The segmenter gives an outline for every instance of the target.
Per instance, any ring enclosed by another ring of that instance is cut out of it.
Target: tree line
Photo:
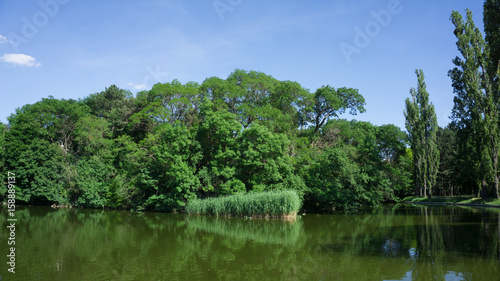
[[[85,207],[116,207],[164,211],[181,210],[189,200],[237,193],[289,189],[295,190],[305,199],[305,208],[321,211],[337,209],[343,210],[366,206],[373,206],[406,194],[411,183],[410,163],[412,153],[406,148],[406,134],[394,125],[376,126],[368,122],[350,121],[338,118],[347,111],[353,114],[364,112],[365,101],[355,88],[324,86],[311,93],[296,82],[278,80],[264,73],[237,69],[225,79],[210,77],[200,84],[193,82],[183,84],[176,80],[154,85],[151,90],[139,92],[136,96],[113,85],[100,92],[79,100],[66,100],[49,97],[17,109],[8,119],[8,125],[1,125],[2,170],[16,172],[16,195],[18,200],[30,204],[69,204]]]
[[[418,89],[411,92],[412,100],[407,99],[405,111],[406,125],[414,155],[413,162],[414,185],[416,195],[423,196],[435,194],[442,195],[467,194],[475,194],[483,198],[492,197],[499,198],[499,174],[498,159],[500,140],[500,90],[499,86],[500,68],[500,2],[496,0],[486,0],[484,4],[484,35],[474,23],[471,10],[467,10],[465,19],[460,13],[453,11],[451,15],[459,55],[453,61],[455,67],[448,72],[455,95],[451,118],[452,122],[444,129],[438,128],[433,105],[429,101],[422,72],[418,71]]]
[[[79,100],[56,99],[50,96],[36,103],[23,106],[8,117],[8,124],[0,124],[0,179],[5,183],[7,171],[16,173],[16,199],[27,204],[69,204],[84,207],[131,208],[141,210],[182,211],[189,200],[246,192],[293,189],[304,199],[304,209],[318,211],[348,210],[374,206],[415,194],[419,196],[476,194],[483,196],[498,196],[499,94],[499,44],[500,8],[497,0],[487,0],[484,6],[485,40],[472,20],[472,14],[468,10],[466,21],[457,11],[452,14],[460,57],[453,59],[456,67],[449,71],[455,94],[452,123],[445,128],[438,128],[435,113],[426,88],[423,71],[417,70],[417,89],[411,89],[405,104],[406,133],[393,124],[379,126],[366,122],[339,118],[344,113],[356,114],[365,112],[365,99],[356,88],[324,86],[312,92],[293,81],[281,81],[261,72],[236,69],[227,78],[209,77],[201,83],[173,81],[154,85],[151,90],[139,92],[135,95],[114,85]],[[6,198],[6,184],[0,187],[1,200]]]

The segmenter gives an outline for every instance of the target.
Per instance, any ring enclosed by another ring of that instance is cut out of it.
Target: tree
[[[415,184],[415,191],[418,196],[427,196],[427,188],[429,188],[429,198],[432,194],[432,188],[435,184],[439,165],[439,154],[436,143],[437,119],[433,104],[429,102],[429,95],[426,89],[426,85],[424,79],[424,75],[422,70],[416,70],[418,81],[417,89],[411,88],[410,93],[413,99],[407,98],[405,102],[405,109],[404,114],[406,121],[406,126],[409,136],[411,148],[413,152],[413,156]]]
[[[346,111],[353,113],[364,112],[365,101],[356,89],[325,86],[317,90],[314,95],[295,81],[280,81],[261,72],[235,69],[225,80],[212,76],[199,85],[193,82],[182,84],[177,80],[156,84],[150,91],[142,91],[134,98],[131,93],[112,85],[79,101],[46,98],[34,104],[27,104],[11,115],[7,127],[0,123],[0,169],[5,182],[5,170],[16,173],[19,200],[35,204],[67,203],[83,207],[148,209],[159,211],[182,210],[187,202],[197,197],[210,197],[242,192],[260,192],[266,190],[294,189],[318,210],[353,209],[363,206],[375,206],[384,201],[394,200],[394,193],[405,195],[409,184],[408,165],[412,158],[405,146],[405,136],[401,130],[393,125],[375,126],[368,122],[349,121],[336,118]]]
[[[493,83],[493,89],[498,91],[498,87],[499,77],[498,72],[500,68],[500,1],[496,0],[486,0],[484,4],[483,23],[484,21],[485,40],[486,44],[489,50],[489,54],[488,73],[489,77],[492,77]]]
[[[365,112],[365,101],[363,96],[359,94],[357,89],[343,87],[336,89],[328,85],[317,89],[314,95],[314,105],[310,114],[312,118],[311,118],[314,124],[314,133],[317,133],[323,124],[331,117],[337,117],[349,109],[349,114],[356,115],[358,111],[361,113]]]
[[[395,193],[406,195],[406,190],[411,182],[408,167],[408,157],[411,161],[411,154],[405,151],[406,136],[399,128],[392,125],[386,125],[379,127],[367,122],[339,119],[332,119],[325,124],[320,131],[319,137],[321,138],[311,150],[312,158],[307,165],[302,166],[299,170],[306,170],[303,174],[308,188],[305,196],[307,208],[326,211],[355,209],[362,206],[375,206],[384,201],[395,200]]]
[[[198,114],[200,101],[199,88],[199,84],[194,82],[189,82],[185,84],[181,83],[175,79],[169,83],[156,83],[150,91],[144,91],[137,94],[136,106],[139,110],[130,117],[131,127],[135,129],[138,127],[145,126],[151,131],[152,127],[156,126],[160,126],[166,123],[175,124],[177,120],[188,127],[193,125],[196,121],[196,117]]]
[[[64,171],[65,161],[63,148],[56,144],[43,140],[36,139],[27,146],[16,161],[16,166],[10,171],[15,171],[17,187],[21,189],[16,191],[16,199],[31,204],[39,204],[68,203],[71,195],[65,185]]]
[[[238,139],[240,159],[237,170],[237,178],[241,180],[245,185],[247,190],[258,192],[267,190],[284,189],[296,189],[301,195],[305,187],[303,181],[294,174],[294,170],[291,159],[287,152],[290,142],[286,135],[273,133],[263,126],[256,124],[243,131],[241,135]]]
[[[103,118],[109,122],[111,132],[116,135],[122,134],[128,123],[128,118],[133,114],[133,104],[134,100],[131,91],[120,89],[116,85],[112,85],[101,92],[92,94],[82,100],[90,109],[90,113],[99,118]]]
[[[146,194],[147,201],[143,204],[147,208],[159,211],[169,211],[184,207],[187,201],[196,197],[195,193],[201,186],[200,182],[196,174],[196,166],[202,155],[201,155],[199,143],[194,139],[194,131],[178,121],[174,125],[167,123],[157,127],[154,132],[149,134],[141,143],[148,151],[150,159],[149,164],[147,168],[151,176],[157,183],[151,186],[154,190],[143,190]]]
[[[78,161],[76,169],[78,173],[77,180],[77,184],[78,194],[76,200],[76,204],[79,206],[97,208],[103,208],[110,205],[107,197],[111,195],[109,188],[111,180],[116,175],[114,167],[109,162],[97,156],[93,156],[88,159]]]
[[[411,149],[407,148],[408,139],[407,134],[398,127],[388,123],[377,128],[376,137],[376,141],[380,157],[383,163],[381,168],[378,168],[386,173],[384,177],[390,180],[392,189],[394,193],[402,197],[406,196],[408,192],[408,188],[411,187],[412,156]]]
[[[21,190],[20,199],[33,204],[54,203],[68,203],[73,193],[74,174],[72,168],[72,153],[76,150],[75,137],[75,131],[79,119],[88,115],[88,107],[82,103],[72,100],[60,100],[49,97],[31,105],[25,105],[9,117],[9,129],[6,133],[5,151],[6,155],[6,165],[9,170],[18,173],[20,180],[18,186]]]
[[[499,112],[498,108],[499,104],[498,73],[498,61],[493,61],[498,59],[498,45],[493,45],[498,39],[498,14],[498,1],[485,1],[485,30],[487,34],[488,41],[484,40],[480,31],[474,24],[471,11],[467,9],[467,17],[466,22],[458,12],[452,11],[451,20],[455,27],[454,33],[457,38],[457,46],[462,58],[456,57],[453,61],[456,67],[448,72],[452,80],[455,95],[452,116],[454,124],[459,129],[458,136],[463,135],[459,140],[469,143],[459,145],[474,158],[471,160],[478,164],[476,171],[476,179],[483,198],[488,197],[488,185],[492,186],[491,191],[495,197],[499,197],[498,153],[499,145]]]
[[[26,105],[21,108],[16,110],[16,114],[11,115],[8,119],[10,127],[8,138],[10,140],[16,139],[17,142],[10,141],[9,144],[15,146],[7,151],[19,155],[20,151],[15,148],[31,142],[35,140],[45,140],[60,145],[63,149],[65,156],[74,150],[74,133],[77,121],[82,117],[88,115],[88,107],[80,102],[73,100],[59,100],[50,96],[49,98],[44,98],[39,102],[32,105]],[[8,158],[16,158],[13,155]]]
[[[271,107],[278,109],[281,114],[279,117],[281,122],[275,122],[274,131],[281,133],[289,133],[294,131],[299,126],[305,125],[302,114],[308,110],[309,110],[313,101],[313,96],[297,82],[289,81],[278,81],[273,92],[271,93],[270,100]]]
[[[278,82],[275,78],[264,73],[255,71],[248,71],[237,69],[228,76],[226,81],[230,90],[230,95],[228,100],[230,103],[230,112],[237,114],[239,123],[245,128],[249,127],[254,121],[264,121],[273,120],[278,110],[271,105],[271,94],[275,91],[275,87]]]
[[[109,127],[110,124],[104,119],[99,118],[91,115],[79,119],[76,124],[75,135],[75,145],[77,149],[76,153],[87,156],[98,155],[107,158],[112,158],[111,152],[113,141],[111,138],[111,130]]]
[[[380,156],[383,161],[389,163],[393,163],[399,159],[397,158],[405,153],[407,137],[403,131],[398,127],[392,124],[386,124],[388,125],[383,125],[377,128],[376,136],[377,144],[379,148],[380,152]]]
[[[458,177],[465,179],[470,172],[460,170],[460,166],[465,167],[465,170],[471,170],[469,165],[466,161],[460,165],[457,165],[458,158],[457,153],[458,150],[456,142],[457,137],[456,132],[453,128],[452,124],[451,124],[444,128],[438,128],[437,135],[437,143],[440,154],[440,163],[437,184],[439,186],[442,195],[451,195],[458,194],[459,190],[457,188],[460,183]]]
[[[224,109],[218,111],[214,111],[214,105],[210,99],[206,98],[201,106],[201,114],[202,121],[198,128],[196,138],[201,147],[203,157],[198,164],[198,175],[203,185],[203,193],[213,192],[216,194],[231,194],[238,191],[246,191],[244,184],[240,181],[234,178],[236,173],[236,164],[240,159],[238,148],[237,139],[242,127],[238,121],[236,115]]]

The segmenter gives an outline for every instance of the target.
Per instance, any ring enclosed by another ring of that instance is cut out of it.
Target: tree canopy
[[[31,204],[69,204],[92,208],[113,207],[167,211],[182,210],[189,200],[238,193],[293,189],[304,199],[306,208],[325,211],[334,210],[351,210],[364,206],[376,206],[387,200],[394,200],[396,195],[406,194],[411,181],[407,163],[406,136],[400,129],[392,125],[376,126],[369,123],[340,119],[342,112],[354,114],[364,112],[365,99],[355,88],[323,86],[313,94],[294,81],[281,81],[261,72],[236,69],[225,79],[211,77],[199,84],[194,82],[182,83],[177,80],[154,85],[151,90],[139,92],[136,96],[114,85],[80,100],[60,100],[50,97],[19,109],[8,118],[10,124],[1,126],[2,166],[3,171],[16,171],[19,176],[19,200]]]

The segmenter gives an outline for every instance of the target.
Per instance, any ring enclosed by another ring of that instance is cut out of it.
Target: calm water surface
[[[8,236],[6,208],[2,206],[0,241],[0,280],[297,280],[484,280],[493,281],[500,280],[500,210],[451,207],[419,207],[402,205],[355,215],[306,215],[293,222],[277,220],[250,220],[242,218],[220,218],[157,213],[137,213],[125,211],[66,209],[56,210],[46,207],[20,207],[16,212],[16,274],[7,272]]]

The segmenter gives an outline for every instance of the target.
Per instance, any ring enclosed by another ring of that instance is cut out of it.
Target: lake
[[[15,214],[17,219],[15,233],[15,274],[8,272],[9,236],[6,207],[2,206],[0,241],[0,280],[270,280],[500,280],[500,209],[433,206],[398,205],[354,214],[304,215],[293,221],[234,218],[221,218],[176,214],[84,209],[53,209],[49,207],[18,207]]]

